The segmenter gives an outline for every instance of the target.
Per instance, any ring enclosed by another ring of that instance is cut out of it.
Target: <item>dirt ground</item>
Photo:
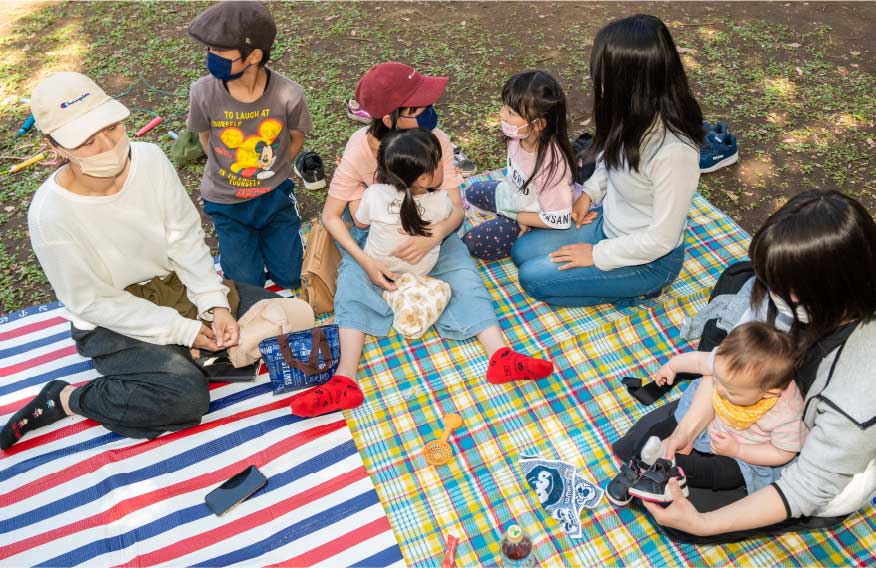
[[[499,91],[506,77],[525,68],[542,68],[558,76],[569,98],[570,130],[576,134],[590,128],[589,53],[595,33],[610,20],[635,13],[651,13],[665,20],[682,52],[689,77],[708,121],[724,120],[739,140],[740,164],[703,176],[699,190],[751,232],[790,196],[809,188],[837,188],[860,199],[871,212],[876,212],[876,112],[875,3],[770,2],[694,3],[644,2],[522,2],[338,3],[271,3],[279,29],[271,66],[304,86],[315,125],[305,146],[320,152],[330,169],[356,125],[343,115],[343,100],[353,94],[357,79],[375,62],[392,59],[408,62],[424,72],[450,76],[449,88],[438,106],[440,124],[483,170],[499,167],[505,160],[498,136]],[[185,26],[207,4],[166,2],[134,3],[7,3],[0,7],[0,43],[6,60],[0,63],[0,168],[5,169],[36,151],[40,141],[35,132],[17,140],[13,135],[29,111],[21,101],[40,77],[53,70],[72,69],[90,74],[111,93],[120,93],[141,77],[158,88],[181,96],[167,96],[141,85],[120,99],[130,106],[176,116],[143,138],[169,148],[166,131],[183,129],[188,84],[204,73],[203,51],[186,37]],[[52,294],[31,251],[26,229],[26,210],[32,193],[52,170],[38,166],[15,176],[0,175],[0,313],[52,300]],[[298,191],[305,219],[319,212],[325,192]],[[181,178],[196,202],[203,163],[180,169]],[[150,117],[134,112],[128,130],[135,130]],[[208,218],[203,222],[214,253],[216,241]]]

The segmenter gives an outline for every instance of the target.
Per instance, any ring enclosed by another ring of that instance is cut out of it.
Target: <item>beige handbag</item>
[[[303,298],[312,308],[317,315],[333,311],[339,265],[341,258],[340,252],[334,240],[330,234],[320,222],[314,222],[307,241],[303,262],[301,277],[303,292]]]
[[[302,300],[291,298],[277,298],[262,300],[253,305],[239,320],[240,331],[238,344],[227,351],[233,366],[237,368],[249,365],[262,358],[259,348],[259,342],[264,339],[284,334],[311,328],[314,326],[314,313],[308,304]]]

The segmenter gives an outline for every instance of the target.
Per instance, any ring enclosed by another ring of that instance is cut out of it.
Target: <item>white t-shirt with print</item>
[[[496,209],[499,214],[514,219],[521,212],[538,213],[540,218],[549,228],[563,229],[571,227],[571,216],[574,193],[572,173],[558,147],[552,146],[545,159],[540,171],[533,176],[537,154],[524,149],[518,140],[511,140],[508,144],[507,162],[508,172],[504,180],[496,187]],[[549,165],[555,161],[557,165],[551,176]],[[531,175],[533,179],[528,186],[523,187]]]
[[[362,196],[355,218],[359,223],[370,225],[369,233],[364,250],[367,255],[385,264],[390,271],[398,273],[410,273],[423,276],[428,275],[437,262],[440,250],[440,245],[434,247],[417,263],[412,265],[390,254],[407,237],[399,232],[402,228],[400,209],[405,194],[389,184],[376,184],[368,187]],[[430,225],[447,219],[452,211],[453,205],[446,190],[441,189],[415,197],[421,218]]]

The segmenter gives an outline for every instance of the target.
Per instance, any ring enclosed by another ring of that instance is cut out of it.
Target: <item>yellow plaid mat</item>
[[[516,270],[510,260],[480,265],[503,329],[515,350],[550,357],[558,369],[551,378],[527,384],[491,385],[485,379],[487,359],[477,340],[458,342],[441,340],[432,330],[419,341],[408,341],[395,334],[379,340],[368,339],[358,379],[365,393],[365,403],[345,416],[409,565],[434,566],[441,563],[445,535],[454,534],[462,540],[457,550],[457,566],[494,565],[499,563],[502,528],[515,520],[532,536],[540,565],[794,565],[819,563],[834,565],[876,565],[876,513],[854,514],[839,531],[788,535],[731,545],[699,547],[675,544],[666,538],[639,505],[619,509],[604,500],[593,510],[583,510],[584,539],[568,539],[555,521],[543,511],[516,464],[523,452],[570,461],[587,478],[603,486],[618,470],[609,446],[648,410],[630,396],[619,380],[623,375],[648,376],[672,353],[694,348],[678,336],[679,325],[705,304],[708,293],[724,266],[745,256],[748,237],[732,220],[698,195],[695,199],[687,230],[685,267],[677,280],[658,298],[622,311],[609,307],[557,309],[525,297],[517,283]],[[455,452],[451,463],[438,467],[428,466],[421,453],[425,443],[440,436],[443,414],[458,412],[465,423],[449,438]]]

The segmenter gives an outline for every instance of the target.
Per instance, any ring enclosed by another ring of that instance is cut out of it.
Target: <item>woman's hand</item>
[[[549,255],[551,261],[555,263],[565,263],[557,269],[561,271],[577,267],[588,267],[594,264],[592,255],[593,251],[593,245],[588,243],[577,243],[579,244],[566,245],[561,247]]]
[[[707,519],[702,513],[698,512],[691,502],[681,492],[677,479],[673,478],[668,483],[673,500],[670,505],[664,508],[662,505],[643,500],[642,503],[660,525],[671,527],[690,534],[699,535],[706,534]]]
[[[376,285],[386,290],[394,291],[397,287],[394,281],[398,278],[398,275],[392,272],[382,263],[374,259],[368,258],[367,265],[363,266],[370,280]]]
[[[440,244],[434,236],[419,236],[410,236],[390,253],[392,255],[410,264],[416,264],[431,250]],[[403,235],[408,235],[402,228],[398,232]]]
[[[213,352],[219,351],[220,349],[216,342],[214,333],[212,329],[204,324],[202,324],[201,328],[192,345],[192,349],[207,350]]]
[[[672,385],[675,379],[676,373],[670,365],[671,359],[659,369],[655,378],[654,382],[661,386],[663,386],[667,384]]]
[[[575,202],[572,209],[572,219],[575,223],[577,229],[583,224],[587,224],[592,223],[594,219],[598,216],[598,212],[589,210],[593,202],[587,193],[583,193]]]
[[[220,348],[227,348],[237,345],[239,338],[239,325],[228,309],[218,307],[213,309],[213,316],[212,329],[215,339],[216,345]]]
[[[713,453],[729,457],[736,457],[739,452],[739,443],[735,436],[727,432],[710,431],[710,442]]]

